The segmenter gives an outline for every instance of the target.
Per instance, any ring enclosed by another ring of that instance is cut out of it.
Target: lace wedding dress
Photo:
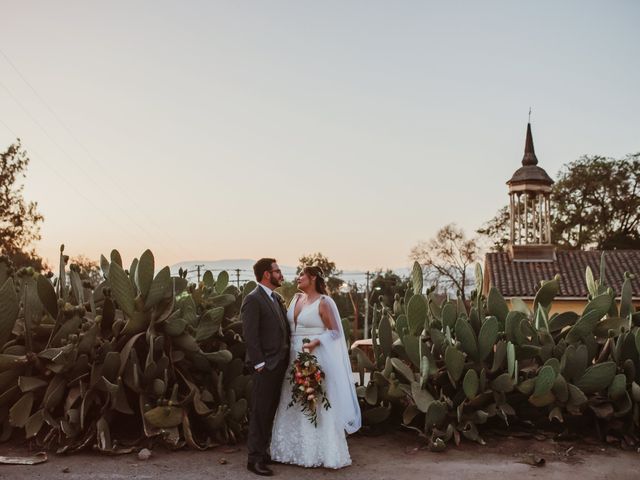
[[[317,413],[318,420],[316,428],[302,412],[299,405],[288,406],[291,400],[291,388],[289,369],[283,382],[279,404],[274,423],[270,448],[272,460],[307,467],[341,468],[351,464],[345,431],[351,434],[360,428],[360,411],[356,395],[342,327],[337,307],[330,297],[324,296],[304,308],[298,313],[297,324],[294,320],[294,311],[299,295],[292,300],[287,316],[291,327],[292,336],[290,358],[290,367],[303,347],[303,338],[319,339],[321,343],[313,352],[325,373],[325,391],[331,405],[329,411],[319,406]],[[328,301],[337,320],[330,330],[326,328],[319,314],[320,300]]]

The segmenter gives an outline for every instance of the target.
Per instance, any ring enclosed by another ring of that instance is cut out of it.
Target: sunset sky
[[[45,218],[37,251],[53,261],[62,242],[70,255],[83,254],[95,259],[117,247],[127,261],[151,247],[159,265],[184,261],[275,256],[284,264],[294,264],[300,255],[320,250],[345,269],[406,266],[411,247],[449,222],[456,222],[470,234],[507,202],[505,182],[521,162],[529,106],[539,164],[554,178],[561,165],[587,153],[618,157],[640,150],[640,1],[439,2],[414,1],[138,1],[0,1],[0,150],[4,151],[18,135],[32,158],[24,187],[27,199],[37,201]]]

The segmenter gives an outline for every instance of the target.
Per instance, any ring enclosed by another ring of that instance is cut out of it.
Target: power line
[[[249,281],[255,281],[255,278],[251,276],[240,275],[241,272],[252,272],[252,270],[236,268],[223,268],[221,269],[204,269],[205,272],[209,271],[212,273],[219,273],[224,271],[230,274],[235,273],[236,275],[236,283],[239,288],[239,283],[245,283]],[[191,275],[191,278],[197,278],[199,283],[202,276],[203,267],[207,266],[204,264],[194,264],[192,268],[188,268],[180,267],[187,276]]]
[[[246,276],[240,275],[240,272],[254,272],[250,269],[245,269],[229,267],[227,268],[212,268],[204,269],[215,273],[225,271],[231,275],[236,272],[236,283],[240,282],[255,281],[255,279],[252,275]],[[192,275],[196,279],[199,269],[202,273],[202,267],[207,266],[204,264],[193,264],[192,268],[179,267],[188,275]],[[367,273],[370,279],[376,278],[372,272],[366,272],[348,272],[349,275],[361,275],[363,278],[363,285],[366,281]],[[343,274],[337,277],[340,278]]]
[[[136,207],[141,208],[140,204],[130,194],[127,190],[123,189],[119,183],[113,179],[109,171],[89,150],[78,138],[44,98],[35,88],[32,84],[4,51],[0,48],[0,53],[5,60],[38,99],[46,108],[53,117],[63,128],[66,132],[81,148],[86,153],[88,157],[101,171],[104,176],[120,191],[122,195],[128,198]],[[23,105],[7,87],[0,82],[0,86],[7,92],[26,114],[45,134],[54,145],[92,182],[94,181],[90,174],[86,172],[83,168],[48,132],[44,127]],[[166,237],[168,237],[177,244],[181,243],[174,238],[169,230],[163,228],[155,222],[152,218],[143,217],[147,221]],[[138,221],[132,218],[127,211],[119,205],[115,205],[127,216],[128,219],[146,235],[154,239],[158,238],[141,226]],[[340,276],[360,275],[361,276],[367,275],[369,272],[344,272]],[[174,254],[179,253],[166,244],[161,245]],[[244,271],[251,271],[240,269],[230,269],[237,272]],[[4,125],[11,131],[5,123]],[[96,182],[101,188],[100,183]],[[79,195],[78,190],[74,188]]]
[[[115,223],[120,223],[112,218],[111,218],[109,214],[100,207],[93,202],[90,198],[85,195],[71,182],[63,175],[45,161],[44,162],[44,157],[39,154],[37,150],[30,148],[31,151],[37,155],[35,156],[41,157],[40,162],[44,165],[65,183],[74,191],[88,203],[94,208],[99,211],[109,220]],[[1,118],[0,121],[3,125],[13,136],[18,137],[18,136]],[[139,237],[138,240],[142,240]],[[122,227],[122,223],[120,226]]]
[[[29,117],[31,121],[37,125],[47,137],[77,168],[92,184],[103,190],[105,197],[109,197],[109,193],[105,191],[100,183],[95,181],[90,174],[86,172],[82,165],[73,158],[49,133],[44,127],[29,111],[5,84],[0,81],[0,85],[6,92],[23,111]],[[152,234],[143,227],[137,220],[133,219],[127,210],[123,208],[118,204],[114,203],[115,206],[140,230],[151,239],[158,240],[158,236]],[[160,240],[160,242],[163,248],[175,255],[178,252]],[[34,91],[40,100],[46,104],[24,77],[21,74],[21,77]],[[168,236],[167,231],[161,230],[163,234]],[[7,60],[8,58],[5,53],[0,51]],[[15,66],[9,61],[10,65],[15,68]],[[99,165],[102,170],[104,168]],[[115,181],[114,184],[118,185]]]
[[[238,288],[243,284],[251,281],[255,281],[254,275],[240,275],[240,272],[249,272],[253,273],[253,271],[249,269],[243,269],[230,267],[228,268],[216,268],[206,269],[203,271],[209,271],[213,273],[219,273],[225,270],[230,276],[234,273],[236,273],[235,283]],[[192,267],[180,267],[185,275],[187,280],[192,282],[199,283],[202,276],[202,267],[207,266],[204,264],[193,264]],[[361,283],[363,287],[366,285],[366,281],[375,278],[374,274],[371,272],[366,272],[349,272],[349,274],[356,275],[362,275],[363,278]],[[179,272],[173,272],[173,274],[177,274]]]
[[[88,149],[77,137],[43,97],[38,92],[2,49],[0,49],[0,52],[6,61],[41,102],[64,129],[67,133],[84,151],[88,156],[102,171],[102,172],[118,190],[136,205],[136,207],[141,208],[137,201],[111,177],[109,171]],[[179,243],[171,234],[153,221],[153,219],[148,219],[158,230],[175,242]]]

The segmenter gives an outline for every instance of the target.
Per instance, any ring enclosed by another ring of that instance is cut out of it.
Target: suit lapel
[[[287,334],[287,332],[284,320],[283,321],[282,309],[279,304],[277,305],[272,298],[270,298],[264,289],[258,285],[263,301],[267,302],[273,313],[279,321],[280,326],[283,330],[283,333]],[[283,318],[286,319],[286,314]]]
[[[278,315],[278,310],[277,312],[276,306],[272,298],[270,298],[266,292],[262,287],[258,286],[261,295],[264,301],[268,304],[272,311],[275,315]]]

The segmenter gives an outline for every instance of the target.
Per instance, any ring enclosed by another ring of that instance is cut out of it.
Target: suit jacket
[[[263,288],[258,285],[255,289],[244,298],[241,309],[241,319],[243,327],[243,333],[246,345],[246,362],[248,367],[252,369],[261,362],[265,362],[267,369],[273,370],[280,361],[289,359],[290,337],[290,330],[283,301],[277,293],[278,301],[274,302],[268,295]]]

